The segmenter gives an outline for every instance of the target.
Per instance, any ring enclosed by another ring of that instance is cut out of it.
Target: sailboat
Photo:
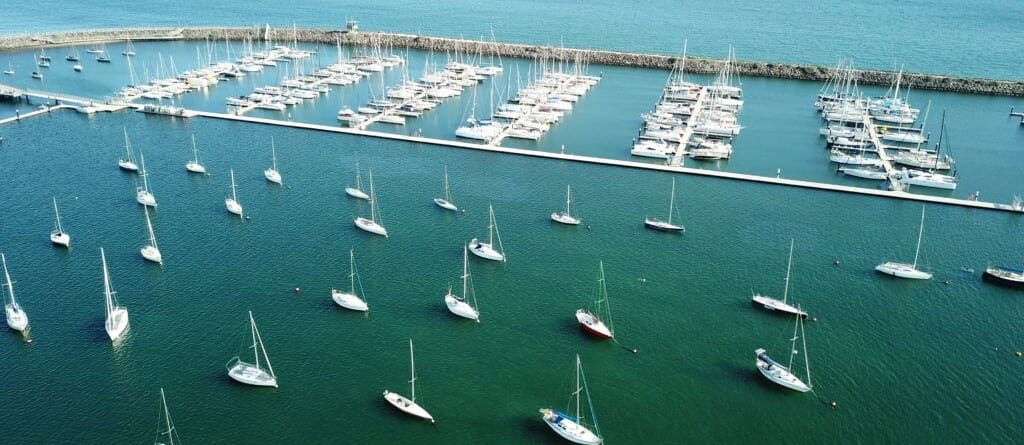
[[[120,169],[127,171],[138,172],[138,166],[135,161],[133,155],[129,138],[127,134],[126,128],[123,128],[124,136],[125,146],[127,157],[119,160],[118,165]]]
[[[934,274],[917,270],[917,266],[923,234],[923,226],[926,206],[922,205],[921,219],[916,249],[913,263],[909,264],[897,262],[887,262],[877,265],[875,270],[879,272],[901,278],[924,280],[931,279]]]
[[[9,61],[8,69],[4,71],[4,74],[7,75],[11,76],[15,75],[15,71],[13,68],[12,62]]]
[[[281,185],[282,183],[282,178],[280,174],[277,170],[276,161],[276,149],[273,136],[272,138],[272,167],[264,171],[264,174],[267,180],[267,181]]]
[[[119,339],[129,327],[129,323],[128,312],[126,308],[119,305],[116,299],[116,292],[113,290],[107,266],[104,249],[100,247],[103,271],[105,302],[106,315],[105,322],[105,330],[111,341],[115,341]]]
[[[78,47],[73,47],[71,53],[70,51],[66,57],[67,62],[68,61],[75,62],[79,62],[80,60],[79,54],[77,48]]]
[[[51,61],[51,57],[45,53],[45,48],[41,47],[40,50],[39,60],[47,62]],[[49,64],[45,65],[49,67]]]
[[[231,187],[231,197],[225,198],[225,203],[227,210],[231,213],[239,216],[243,216],[243,209],[242,205],[238,202],[237,197],[236,190],[236,186],[234,178],[233,169],[230,169]]]
[[[143,187],[137,187],[137,193],[136,198],[137,202],[145,206],[152,207],[156,207],[157,203],[154,195],[151,193],[145,166],[144,155],[140,152],[141,170],[140,175],[143,180]]]
[[[0,252],[0,257],[3,263],[5,283],[4,286],[8,289],[4,299],[6,321],[9,327],[23,333],[28,326],[28,320],[27,315],[17,302],[14,293],[11,279],[7,268],[5,255]],[[9,295],[9,301],[5,298]]]
[[[204,166],[199,162],[198,156],[194,133],[192,135],[192,143],[193,159],[186,163],[185,167],[188,172],[194,173],[205,174],[206,170]]]
[[[96,61],[100,63],[111,63],[111,60],[108,55],[106,48],[104,43],[98,53],[94,53],[96,56]]]
[[[791,343],[788,365],[784,366],[770,358],[766,353],[765,349],[761,348],[755,350],[756,358],[756,365],[761,374],[771,381],[784,387],[800,392],[807,392],[813,389],[809,365],[809,357],[807,353],[806,340],[804,336],[803,317],[796,316],[794,331]],[[797,354],[796,343],[798,339],[802,341],[802,346],[805,363],[807,383],[805,383],[792,372],[793,357]]]
[[[451,201],[450,191],[448,179],[447,166],[444,169],[444,180],[443,184],[444,196],[443,198],[434,198],[433,200],[435,204],[442,208],[453,211],[457,211],[457,208]]]
[[[241,383],[255,386],[278,387],[277,380],[262,342],[262,340],[251,312],[249,310],[249,318],[253,343],[251,347],[253,349],[255,358],[255,364],[251,364],[243,361],[237,356],[233,357],[226,365],[229,377]],[[261,353],[267,369],[261,368],[260,359]]]
[[[565,225],[577,225],[581,223],[580,219],[572,216],[570,212],[571,206],[571,188],[568,184],[567,187],[566,208],[564,212],[553,212],[550,216],[552,220]]]
[[[411,398],[407,398],[397,393],[393,393],[386,390],[383,393],[384,398],[393,406],[407,414],[430,421],[434,423],[432,415],[415,402],[415,368],[413,348],[413,343],[410,337],[409,342],[410,355],[411,377],[410,381],[411,387]]]
[[[475,294],[471,287],[470,275],[468,267],[468,249],[464,246],[464,255],[462,279],[463,287],[462,296],[453,295],[450,285],[447,293],[444,298],[445,303],[450,312],[458,316],[474,320],[479,323],[479,314]],[[472,304],[469,303],[470,296],[472,296]]]
[[[595,292],[597,299],[595,302],[596,307],[594,311],[582,309],[578,309],[575,314],[578,322],[583,330],[594,336],[604,339],[614,339],[614,331],[611,318],[611,313],[603,267],[603,260],[599,264],[599,269]]]
[[[65,247],[69,247],[70,241],[70,235],[64,232],[61,222],[59,212],[56,201],[54,196],[53,201],[55,216],[55,229],[51,232],[50,237],[51,242],[56,245],[60,245]]]
[[[130,38],[126,38],[126,47],[124,51],[122,51],[122,55],[128,57],[135,56],[136,54],[135,50]]]
[[[494,249],[494,236],[497,231],[497,226],[492,205],[489,205],[489,211],[488,240],[485,244],[474,237],[468,244],[470,251],[477,256],[485,259],[505,262],[506,258],[504,254],[499,232],[497,237],[499,250]]]
[[[370,193],[369,197],[371,210],[371,218],[367,219],[363,217],[357,217],[354,221],[356,226],[365,231],[375,234],[387,237],[387,229],[379,223],[379,209],[373,183],[372,170],[370,170],[369,173]]]
[[[761,305],[768,310],[776,311],[792,315],[798,315],[805,318],[807,317],[807,313],[798,308],[787,303],[791,272],[794,244],[794,242],[791,238],[791,243],[785,283],[783,300],[779,300],[765,295],[755,294],[752,297],[752,303]]]
[[[356,291],[356,271],[354,257],[354,251],[350,248],[350,292],[345,292],[335,289],[331,289],[331,296],[335,303],[344,308],[356,311],[368,311],[368,306],[364,299],[359,297]]]
[[[170,415],[165,396],[164,389],[160,389],[162,408],[161,419],[158,420],[158,425],[157,436],[154,442],[155,445],[174,445],[176,441],[180,444],[180,439],[174,426]],[[164,426],[160,426],[161,421],[164,421]],[[166,435],[166,439],[162,438]]]
[[[670,202],[668,217],[668,221],[662,221],[655,218],[645,218],[645,226],[655,230],[671,232],[685,232],[685,227],[681,225],[672,224],[672,219],[674,211],[675,181],[673,177]]]
[[[545,423],[560,436],[573,443],[588,445],[597,445],[603,443],[589,394],[579,355],[576,355],[576,387],[570,397],[574,397],[575,407],[575,415],[571,415],[557,409],[545,408],[539,410]],[[584,391],[587,395],[586,399],[593,424],[592,429],[587,426],[581,412],[581,395]],[[573,405],[573,399],[570,399],[569,409],[565,411],[570,410]]]
[[[358,160],[356,160],[355,163],[356,179],[356,183],[355,187],[346,187],[345,192],[350,196],[359,199],[369,200],[369,195],[362,191],[361,179],[360,174],[360,170]]]
[[[148,207],[144,207],[144,211],[146,220],[149,237],[149,243],[140,249],[140,253],[144,259],[155,263],[162,264],[162,256],[157,244],[153,228],[148,211]]]

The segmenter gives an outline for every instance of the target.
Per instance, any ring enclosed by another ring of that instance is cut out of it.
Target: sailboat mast
[[[164,390],[165,389],[161,388],[161,396],[165,418],[166,422],[169,445],[174,445],[174,439],[173,428],[171,422],[170,416],[166,401]]]
[[[151,219],[150,219],[147,206],[143,206],[144,208],[144,212],[147,224],[148,234],[149,232],[149,239],[150,243],[154,248],[158,248],[153,227],[151,223]]]
[[[570,211],[571,195],[571,189],[570,185],[567,185],[567,190],[566,211],[566,215],[571,215]]]
[[[231,182],[232,196],[232,200],[237,202],[236,188],[234,176],[233,171],[231,168],[230,172]]]
[[[272,144],[272,166],[273,170],[277,171],[276,164],[276,151],[275,140],[273,136],[272,136],[271,140]]]
[[[411,375],[410,384],[411,382],[411,400],[415,403],[415,379],[416,381],[415,372],[414,356],[413,347],[413,343],[410,337],[409,341],[410,353]]]
[[[576,417],[577,421],[580,421],[580,408],[581,410],[580,401],[580,394],[581,390],[580,381],[580,360],[578,354],[576,356],[576,389],[575,393],[576,399]]]
[[[6,286],[8,289],[9,294],[11,298],[11,305],[16,308],[18,307],[16,302],[12,284],[8,271],[6,263],[6,259],[4,255],[0,253],[0,258],[2,258],[3,265],[5,278],[6,282]]]
[[[142,171],[141,175],[143,178],[144,183],[143,186],[145,191],[149,192],[148,175],[146,171],[144,158],[144,154],[140,153],[140,158]]]
[[[355,296],[355,279],[354,256],[354,250],[350,248],[350,285],[351,293]]]
[[[127,160],[131,162],[132,160],[133,162],[133,157],[131,149],[130,142],[126,129],[126,128],[123,127],[123,131],[126,151],[128,155]]]
[[[675,183],[675,178],[673,178],[672,183],[671,191],[670,204],[668,218],[668,223],[671,224],[672,220],[673,213],[674,207]]]
[[[798,313],[796,322],[794,322],[793,327],[793,337],[792,342],[790,346],[790,363],[784,367],[792,372],[793,370],[793,357],[797,355],[797,334],[800,330],[800,316]]]
[[[256,368],[260,368],[259,363],[260,356],[259,351],[257,348],[257,339],[256,326],[250,310],[249,312],[250,324],[253,343],[252,347],[254,351]]]
[[[372,171],[371,169],[368,174],[369,175],[370,189],[371,213],[371,220],[377,223],[377,204],[376,199],[373,182]]]
[[[451,198],[450,197],[450,191],[448,179],[447,167],[445,165],[444,170],[444,194],[445,200],[450,202]]]
[[[802,350],[804,355],[805,361],[805,367],[807,375],[807,386],[813,388],[809,366],[809,357],[806,344],[806,338],[803,326],[802,317],[797,316],[798,322],[800,329],[800,334],[802,341]]]
[[[57,232],[59,233],[63,233],[62,226],[60,219],[59,212],[55,198],[54,196],[53,198],[53,203],[55,212],[56,220]]]
[[[106,312],[108,316],[113,312],[114,306],[111,285],[104,250],[101,246],[101,256],[103,272],[105,298]]]
[[[489,232],[488,244],[493,247],[493,238],[494,220],[493,205],[489,204],[489,224],[488,228]]]
[[[787,271],[785,281],[784,294],[783,303],[787,302],[788,296],[788,291],[790,282],[791,272],[792,257],[793,255],[794,241],[795,240],[791,239],[791,245],[787,267]]]
[[[468,272],[468,248],[464,245],[464,264],[462,278],[463,285],[462,296],[464,299],[467,298]]]
[[[614,329],[611,314],[610,303],[607,290],[605,274],[603,268],[603,261],[599,261],[599,282],[601,294],[601,298],[604,304],[609,331],[614,335]]]
[[[191,136],[192,145],[194,157],[194,162],[198,164],[199,163],[196,144],[195,139],[195,137],[194,132]]]
[[[916,269],[917,264],[919,256],[920,248],[922,240],[923,232],[923,225],[925,213],[925,207],[923,204],[922,208],[920,225],[919,230],[919,235],[918,237],[913,266]]]
[[[356,177],[356,188],[361,191],[361,178],[359,165],[358,160],[355,161]]]

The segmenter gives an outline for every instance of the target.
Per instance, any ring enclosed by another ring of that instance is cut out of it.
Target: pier
[[[328,132],[386,139],[406,142],[539,158],[671,173],[678,173],[809,189],[888,198],[964,207],[1020,213],[1024,213],[1024,205],[1010,205],[962,199],[883,190],[748,174],[612,159],[589,156],[568,154],[464,142],[332,126],[201,111],[196,111],[197,116],[232,121]]]
[[[38,115],[50,113],[51,111],[76,108],[68,105],[57,105],[55,106],[44,106],[43,108],[39,108],[33,111],[25,113],[20,113],[16,116],[3,119],[0,119],[0,126],[25,119],[33,117]]]
[[[1019,112],[1015,111],[1013,107],[1011,107],[1009,116],[1014,117],[1018,117],[1022,120],[1020,120],[1020,125],[1024,126],[1024,112]]]
[[[590,49],[568,48],[524,44],[484,42],[450,38],[379,32],[346,32],[336,29],[298,29],[295,41],[333,45],[339,41],[344,45],[366,46],[374,42],[387,46],[439,52],[452,51],[457,48],[464,52],[505,57],[533,58],[540,57],[562,61],[587,60],[591,65],[596,64],[661,69],[672,69],[678,62],[678,56]],[[0,52],[55,46],[69,46],[81,44],[124,41],[126,37],[136,41],[157,40],[224,40],[265,39],[266,29],[259,27],[198,27],[190,28],[107,29],[44,34],[0,37]],[[1024,96],[1024,81],[973,78],[919,73],[903,73],[905,84],[911,88],[987,95]],[[804,80],[822,82],[833,76],[834,68],[814,65],[753,61],[738,61],[735,68],[744,76]],[[715,74],[726,61],[695,57],[687,57],[687,72],[697,74]],[[896,76],[895,72],[883,70],[859,70],[857,74],[860,85],[889,85]],[[275,41],[292,40],[293,28],[271,28],[269,35]]]
[[[669,162],[672,167],[679,167],[683,164],[683,159],[686,154],[687,145],[694,132],[694,125],[698,117],[703,110],[703,106],[708,94],[707,88],[701,88],[697,98],[692,107],[693,112],[688,117],[685,124],[685,128],[680,138],[680,142],[677,147],[676,151]]]
[[[884,145],[878,133],[877,128],[869,114],[865,114],[861,123],[867,131],[871,142],[873,144],[881,162],[881,166],[884,170],[889,184],[892,190],[903,190],[903,186],[895,177],[896,170],[892,163],[892,159],[888,154]]]

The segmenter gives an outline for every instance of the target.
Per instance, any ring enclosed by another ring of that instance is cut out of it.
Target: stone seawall
[[[471,41],[449,38],[370,32],[347,33],[340,30],[322,29],[298,29],[278,28],[269,30],[271,39],[276,42],[286,42],[294,40],[332,45],[338,42],[344,45],[358,46],[376,44],[401,49],[407,48],[443,52],[461,51],[473,54],[498,55],[502,57],[535,58],[540,57],[555,60],[581,60],[591,64],[597,64],[670,70],[680,60],[676,56],[505,43]],[[0,52],[48,46],[64,46],[75,44],[118,41],[129,37],[135,40],[162,40],[191,39],[238,40],[250,38],[260,42],[266,36],[263,28],[249,27],[162,28],[77,31],[27,36],[0,36]],[[1024,82],[912,73],[904,73],[903,84],[912,88],[987,95],[1024,96]],[[741,76],[789,79],[823,82],[831,76],[834,69],[822,66],[751,61],[739,61],[736,67]],[[722,60],[689,57],[686,61],[686,72],[699,74],[714,74],[721,68]],[[857,73],[860,84],[889,86],[895,75],[893,71],[863,70]]]

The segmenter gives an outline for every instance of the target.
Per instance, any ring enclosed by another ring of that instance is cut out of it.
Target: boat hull
[[[1005,268],[990,267],[986,269],[983,275],[983,280],[992,283],[1010,287],[1024,289],[1024,272]]]
[[[138,172],[138,165],[131,161],[122,160],[118,160],[118,165],[121,170],[133,172]]]
[[[505,256],[500,252],[493,248],[491,244],[479,242],[475,237],[468,245],[470,252],[479,257],[482,258],[494,261],[505,261]]]
[[[5,307],[5,316],[7,324],[11,329],[22,332],[28,327],[28,319],[26,314],[21,308],[11,304],[7,304]]]
[[[359,228],[367,232],[386,237],[388,236],[387,230],[381,225],[372,220],[361,217],[354,219],[354,224]]]
[[[579,225],[581,221],[577,218],[562,212],[553,212],[550,217],[554,221],[566,225]]]
[[[597,445],[603,443],[603,439],[570,417],[559,412],[549,409],[541,409],[542,418],[547,425],[560,436],[573,443],[588,445]]]
[[[428,420],[432,423],[435,423],[432,415],[423,408],[411,400],[399,394],[390,392],[385,390],[383,394],[386,401],[396,408],[405,413],[422,419]]]
[[[363,312],[368,311],[368,306],[366,302],[354,294],[342,292],[336,290],[332,290],[332,300],[338,305],[346,309]]]
[[[279,172],[273,169],[267,169],[264,173],[267,181],[280,185],[282,184],[282,178]]]
[[[105,329],[111,341],[115,341],[119,339],[129,327],[128,313],[125,308],[117,307],[107,316],[105,323]]]
[[[444,298],[447,307],[450,312],[458,316],[479,322],[479,314],[474,308],[465,301],[451,294],[447,294]]]
[[[225,205],[228,212],[235,215],[242,216],[243,211],[243,207],[236,201],[233,199],[229,198],[225,200]]]
[[[807,392],[811,390],[811,387],[801,381],[786,368],[776,363],[766,356],[764,349],[759,349],[755,351],[756,355],[756,360],[755,364],[761,374],[770,381],[786,388],[801,392]]]
[[[143,258],[148,261],[160,264],[162,264],[162,255],[158,248],[151,245],[146,245],[140,249],[140,253]]]
[[[875,270],[880,273],[893,276],[898,278],[922,280],[926,280],[931,279],[933,275],[930,273],[918,270],[912,265],[903,263],[891,262],[887,262],[877,265]]]
[[[651,219],[647,218],[649,219],[645,219],[645,226],[648,228],[659,231],[668,232],[681,233],[685,231],[684,226],[671,224],[667,222]]]
[[[70,236],[66,233],[51,233],[50,238],[52,244],[61,246],[65,247],[69,247],[70,241]]]
[[[266,387],[278,387],[276,379],[267,372],[248,363],[240,361],[237,361],[232,367],[228,369],[228,373],[229,377],[238,382],[248,385]]]
[[[452,211],[457,211],[457,207],[450,202],[442,198],[434,198],[433,201],[436,205],[444,209]]]
[[[615,337],[606,324],[595,315],[582,309],[576,311],[575,316],[581,328],[589,334],[595,337],[603,339],[612,339]]]
[[[193,162],[188,162],[185,167],[188,172],[192,173],[205,174],[206,170],[204,166],[200,164]]]
[[[344,192],[350,196],[359,199],[368,200],[370,196],[358,188],[347,187]]]
[[[138,192],[136,199],[139,204],[149,207],[156,207],[157,203],[154,195],[148,191],[142,190]]]
[[[752,298],[752,302],[753,304],[762,306],[764,309],[790,315],[798,315],[804,318],[807,318],[808,314],[798,308],[771,297],[755,294]]]

